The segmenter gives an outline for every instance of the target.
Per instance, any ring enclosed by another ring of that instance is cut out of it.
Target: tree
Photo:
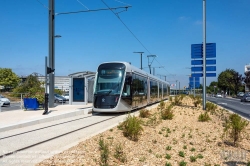
[[[233,77],[229,79],[229,82],[232,84],[233,88],[235,94],[237,94],[240,89],[242,92],[243,88],[243,84],[242,84],[244,80],[244,77],[243,79],[242,74],[237,73],[239,72],[233,71]]]
[[[0,85],[3,86],[4,86],[4,90],[9,90],[14,88],[17,87],[17,86],[20,82],[20,80],[18,76],[13,72],[12,73],[12,69],[6,68],[0,68]]]
[[[221,90],[226,91],[226,90],[230,90],[234,92],[234,94],[238,94],[237,93],[242,87],[242,83],[244,79],[241,74],[240,74],[234,70],[232,69],[226,69],[226,70],[220,73],[218,77],[218,86]]]
[[[208,93],[212,93],[216,94],[218,90],[218,82],[212,81],[207,89],[208,91]]]
[[[24,96],[32,98],[37,98],[39,102],[39,103],[43,103],[44,99],[44,88],[42,86],[43,83],[39,81],[36,74],[32,74],[28,76],[24,83],[20,84],[21,85],[17,87],[13,90],[14,94],[18,95],[18,97],[20,93],[25,93],[26,95]]]
[[[244,81],[246,85],[248,88],[249,90],[250,88],[250,71],[248,71],[244,73],[245,75]]]

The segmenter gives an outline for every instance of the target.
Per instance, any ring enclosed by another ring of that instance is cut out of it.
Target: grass
[[[209,117],[207,110],[204,114],[201,113],[198,118],[198,121],[202,122],[206,122],[212,119]]]
[[[179,151],[179,156],[181,157],[185,157],[185,153],[183,151]]]
[[[106,142],[105,142],[103,138],[100,138],[99,141],[100,158],[100,165],[103,166],[108,166],[109,156],[110,152],[108,143]]]

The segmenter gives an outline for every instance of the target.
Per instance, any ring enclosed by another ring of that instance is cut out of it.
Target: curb
[[[76,116],[80,115],[84,115],[92,113],[92,108],[87,108],[83,109],[79,109],[68,112],[58,115],[54,115],[50,117],[43,118],[39,118],[34,120],[25,121],[18,123],[5,126],[0,128],[0,132],[2,132],[6,131],[20,128],[30,126],[47,122],[49,122],[62,119]]]

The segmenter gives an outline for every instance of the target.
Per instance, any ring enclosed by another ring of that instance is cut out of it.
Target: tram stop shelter
[[[84,72],[80,72],[74,73],[69,75],[70,79],[69,84],[69,105],[85,105],[93,102],[93,90],[95,74],[97,72],[86,71],[82,71]]]

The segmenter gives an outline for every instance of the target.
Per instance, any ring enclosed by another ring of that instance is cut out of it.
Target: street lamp
[[[157,55],[147,55],[148,59],[148,64],[150,71],[150,75],[151,73],[151,66],[156,56]],[[151,62],[150,63],[149,58],[152,57],[153,58]]]
[[[140,53],[141,63],[141,71],[142,69],[142,54],[145,52],[132,52],[135,53]]]

